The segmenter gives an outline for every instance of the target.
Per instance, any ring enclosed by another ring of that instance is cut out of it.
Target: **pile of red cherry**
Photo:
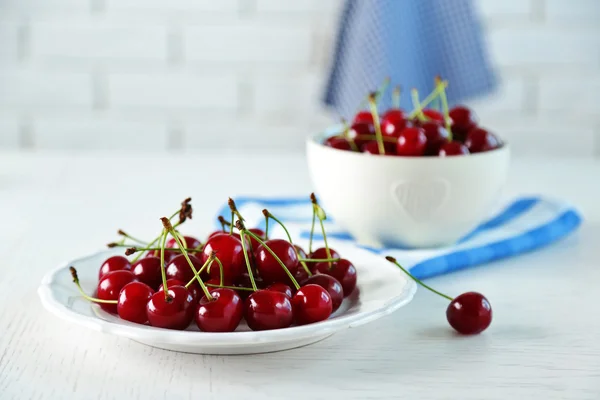
[[[412,94],[414,109],[410,114],[399,108],[399,87],[394,92],[394,106],[379,117],[377,106],[377,99],[382,90],[369,96],[370,110],[358,111],[351,124],[340,134],[327,138],[324,144],[335,149],[381,155],[408,156],[449,156],[464,155],[489,151],[502,146],[502,142],[494,134],[478,125],[478,119],[473,111],[466,107],[460,105],[448,110],[445,93],[446,83],[436,78],[436,88],[423,102],[419,101],[417,92],[414,88]],[[442,112],[433,108],[424,108],[438,98],[441,100]]]
[[[111,243],[108,247],[127,247],[126,255],[139,254],[132,260],[118,255],[107,258],[99,269],[96,298],[86,295],[81,288],[76,270],[71,266],[71,275],[84,297],[99,304],[102,309],[128,321],[163,328],[182,330],[188,328],[194,319],[201,332],[233,332],[244,317],[251,330],[277,329],[327,320],[340,306],[344,298],[354,291],[357,281],[357,272],[352,263],[327,246],[324,228],[325,247],[307,253],[292,242],[288,233],[288,240],[268,238],[268,221],[273,220],[285,227],[277,218],[264,209],[267,231],[246,228],[233,200],[229,199],[233,223],[228,223],[221,217],[223,229],[210,234],[204,244],[194,237],[181,235],[176,228],[192,216],[190,199],[185,199],[179,211],[170,218],[162,218],[163,232],[153,241],[147,242],[136,239],[122,231],[123,240],[119,243]],[[313,215],[323,221],[324,213],[313,196]],[[126,239],[137,242],[137,248],[125,243]],[[170,223],[176,216],[180,216],[177,223]]]

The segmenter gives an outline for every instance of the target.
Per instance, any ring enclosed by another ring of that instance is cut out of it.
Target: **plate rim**
[[[417,284],[406,276],[406,284],[401,293],[393,297],[382,306],[374,310],[353,315],[344,316],[316,323],[274,330],[233,332],[221,333],[189,331],[180,331],[160,328],[137,324],[127,321],[112,322],[98,317],[81,314],[70,309],[53,295],[51,285],[56,282],[56,276],[71,265],[87,259],[110,253],[110,250],[101,250],[60,264],[45,274],[37,290],[41,302],[45,309],[62,319],[100,332],[112,334],[143,342],[147,342],[190,345],[219,346],[228,345],[247,345],[253,343],[274,343],[320,335],[331,334],[345,329],[359,326],[388,315],[407,304],[412,300],[417,290]],[[368,251],[354,246],[349,246],[355,251],[367,253],[374,258],[378,256]]]

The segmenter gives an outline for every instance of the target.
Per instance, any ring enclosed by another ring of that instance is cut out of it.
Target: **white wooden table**
[[[177,398],[346,399],[402,398],[407,399],[600,399],[600,208],[600,162],[577,160],[523,160],[513,163],[509,193],[544,193],[577,203],[586,218],[579,232],[545,250],[428,281],[451,295],[474,289],[487,295],[494,307],[494,320],[489,330],[476,337],[457,337],[451,333],[445,319],[445,301],[421,289],[410,306],[376,322],[341,333],[314,345],[286,352],[249,356],[217,357],[168,352],[71,325],[44,311],[35,292],[43,274],[63,261],[97,250],[114,238],[117,227],[146,237],[161,229],[158,217],[175,210],[182,199],[192,195],[195,213],[185,231],[202,236],[210,229],[213,215],[228,195],[304,195],[311,190],[302,155],[161,155],[129,156],[125,154],[32,154],[0,153],[0,294],[0,399],[122,399]],[[287,162],[288,168],[272,168],[275,162]]]

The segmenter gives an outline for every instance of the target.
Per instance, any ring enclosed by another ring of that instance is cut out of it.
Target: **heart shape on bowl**
[[[447,200],[450,190],[450,186],[448,182],[441,178],[435,178],[433,179],[414,181],[400,181],[393,184],[391,190],[393,199],[400,207],[404,213],[416,222],[425,222],[431,220],[436,214]]]

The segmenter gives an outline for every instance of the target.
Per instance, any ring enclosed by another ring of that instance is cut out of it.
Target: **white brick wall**
[[[336,120],[319,105],[331,54],[339,11],[345,0],[0,0],[0,147],[14,148],[160,150],[205,148],[302,150],[305,136]],[[516,154],[562,154],[600,157],[600,26],[600,0],[474,0],[481,13],[493,56],[504,84],[496,95],[470,102],[486,125],[511,142]]]

